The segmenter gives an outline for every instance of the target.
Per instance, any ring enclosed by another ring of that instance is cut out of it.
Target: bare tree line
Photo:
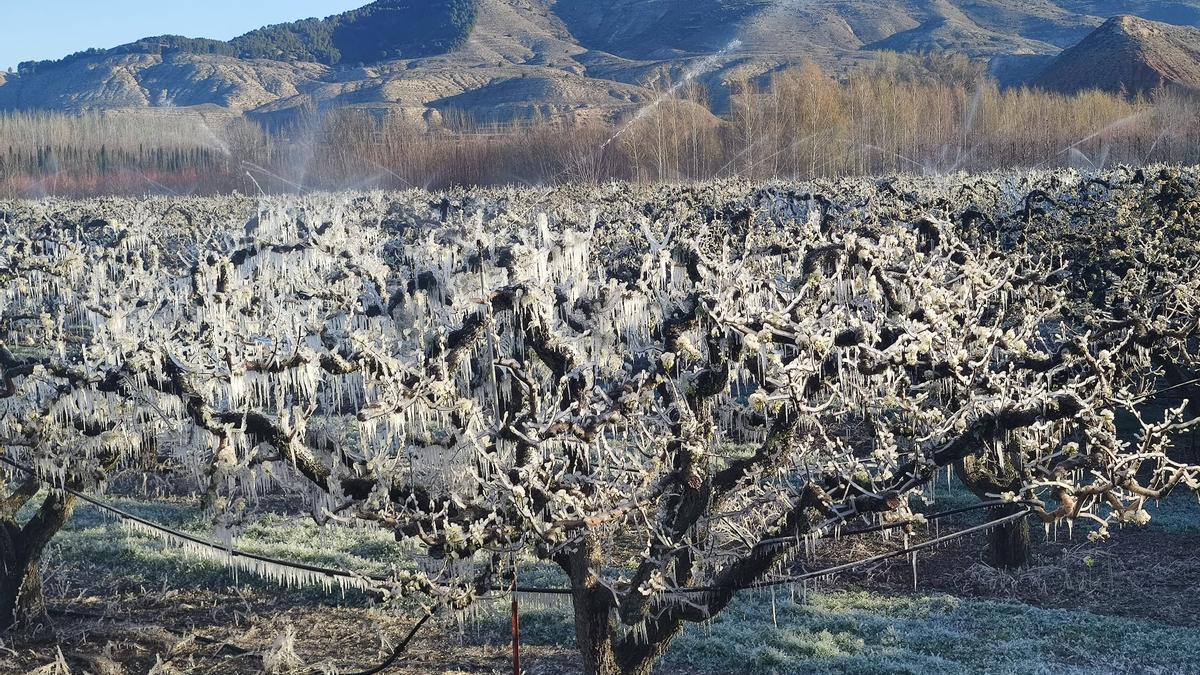
[[[476,125],[465,112],[443,111],[443,122],[434,128],[401,116],[349,108],[312,113],[273,133],[244,118],[194,114],[171,115],[13,113],[0,115],[0,196],[21,196],[164,192],[292,191],[302,189],[437,187],[460,185],[591,183],[614,179],[636,182],[684,182],[734,176],[748,179],[832,177],[846,175],[972,171],[1018,167],[1096,167],[1118,163],[1196,163],[1200,146],[1200,98],[1171,90],[1135,98],[1095,91],[1067,95],[1026,88],[1003,89],[966,59],[926,57],[924,62],[888,54],[839,81],[812,64],[779,72],[767,79],[732,81],[724,115],[712,115],[708,92],[695,82],[672,83],[664,75],[650,104],[610,126],[535,119],[506,124]]]

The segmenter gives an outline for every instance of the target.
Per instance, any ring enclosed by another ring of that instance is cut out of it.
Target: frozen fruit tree
[[[1192,424],[1180,407],[1145,415],[1141,403],[1163,383],[1159,364],[1193,362],[1198,277],[1175,277],[1165,289],[1153,264],[1131,265],[1120,283],[1143,288],[1137,303],[1111,309],[1071,301],[1072,268],[1047,248],[971,240],[938,216],[886,219],[853,207],[832,218],[811,201],[766,193],[733,229],[722,218],[563,227],[540,214],[451,219],[443,227],[398,229],[380,224],[375,197],[352,201],[323,197],[266,200],[250,223],[159,232],[152,227],[10,226],[1,250],[0,440],[7,456],[35,467],[36,478],[13,477],[2,503],[0,610],[9,624],[37,609],[36,558],[70,511],[72,498],[50,488],[97,489],[112,469],[171,455],[196,468],[217,517],[233,523],[241,506],[278,482],[309,487],[318,519],[375,523],[415,552],[412,565],[377,583],[384,592],[462,608],[483,590],[503,584],[512,554],[556,563],[569,585],[581,658],[588,673],[648,673],[685,625],[714,617],[746,586],[793,575],[809,542],[847,527],[921,524],[917,504],[938,472],[952,465],[996,466],[1015,479],[988,498],[1051,523],[1084,521],[1101,538],[1116,524],[1146,521],[1144,503],[1176,489],[1200,489],[1200,470],[1171,457],[1172,435]],[[19,526],[15,512],[39,493],[32,519]],[[1133,437],[1118,435],[1117,417],[1134,420]]]
[[[1065,307],[1061,313],[1080,332],[1103,332],[1116,322],[1145,321],[1160,314],[1159,306],[1192,302],[1195,271],[1200,265],[1200,241],[1195,232],[1200,220],[1200,188],[1196,172],[1173,167],[1119,168],[1096,174],[1018,172],[965,178],[952,202],[945,198],[945,191],[898,191],[883,183],[887,199],[875,201],[874,210],[894,209],[902,219],[916,219],[931,209],[947,210],[963,236],[975,246],[996,246],[1007,251],[1037,250],[1051,254],[1060,270]],[[1200,382],[1191,357],[1165,349],[1154,353],[1151,366],[1161,380],[1158,401],[1166,406],[1187,400],[1186,417],[1200,416]],[[1012,465],[991,462],[986,457],[967,459],[957,465],[957,475],[981,496],[1014,489],[1019,478]],[[1023,564],[1029,554],[1029,521],[1017,520],[989,532],[991,563],[1008,566]],[[1195,457],[1196,428],[1183,439]]]

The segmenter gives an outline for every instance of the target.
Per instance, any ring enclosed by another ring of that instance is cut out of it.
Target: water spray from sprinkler
[[[246,171],[245,174],[257,188],[260,194],[260,196],[265,197],[266,195],[261,186],[252,174],[248,171]]]
[[[1119,119],[1095,131],[1071,144],[1054,155],[1044,160],[1033,168],[1040,169],[1064,154],[1072,157],[1072,151],[1077,151],[1078,147],[1091,140],[1118,129],[1124,126],[1140,119],[1147,115],[1150,111],[1139,111]]]
[[[717,66],[722,58],[742,45],[741,40],[735,38],[719,51],[703,59],[685,72],[683,78],[658,96],[649,103],[639,108],[632,118],[602,144],[599,149],[602,152],[614,141],[623,135],[626,131],[694,79],[709,72]]]
[[[292,181],[266,169],[252,162],[242,159],[241,164],[245,167],[256,170],[266,175],[298,189],[302,191],[308,191],[307,187],[299,183]]]

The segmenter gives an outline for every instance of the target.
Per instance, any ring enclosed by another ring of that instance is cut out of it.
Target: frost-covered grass
[[[1146,528],[1154,531],[1178,533],[1200,533],[1200,502],[1191,494],[1180,491],[1161,503],[1151,503],[1147,507],[1152,519]]]
[[[264,580],[205,556],[198,556],[151,535],[124,527],[94,507],[84,506],[77,510],[71,522],[54,540],[49,557],[51,567],[62,565],[91,568],[131,583],[155,587],[189,587],[224,588],[234,584],[248,584],[265,589],[279,587],[276,583]],[[269,514],[257,518],[240,530],[233,542],[239,549],[280,559],[370,574],[386,571],[391,564],[408,564],[389,533],[375,528],[320,527],[309,518]],[[212,526],[194,506],[168,503],[148,503],[118,498],[109,502],[151,521],[193,534],[212,539]],[[318,588],[289,589],[311,599],[327,598],[342,601],[342,593],[330,594]],[[347,600],[362,601],[362,594],[347,592]]]
[[[1200,637],[1193,628],[1066,610],[1043,609],[1025,604],[955,598],[945,594],[892,596],[866,591],[814,590],[801,597],[779,589],[773,604],[770,593],[745,594],[708,626],[693,626],[674,644],[664,664],[667,669],[689,672],[830,673],[1179,673],[1200,671]],[[530,644],[561,644],[572,640],[573,628],[565,607],[527,611],[523,619],[523,639]]]
[[[667,662],[681,665],[689,662],[701,670],[725,672],[744,668],[760,672],[903,673],[1185,672],[1200,665],[1200,638],[1192,629],[1063,610],[1046,610],[1021,604],[959,599],[944,595],[888,597],[871,592],[810,592],[805,600],[793,602],[786,593],[779,594],[774,605],[777,623],[773,622],[770,595],[743,599],[707,628],[693,628],[678,642]]]

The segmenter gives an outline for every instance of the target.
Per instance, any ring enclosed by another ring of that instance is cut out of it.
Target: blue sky
[[[148,36],[167,34],[227,39],[264,25],[314,16],[322,17],[367,4],[371,0],[167,0],[0,0],[0,69],[15,67],[20,61],[56,58],[91,47],[110,47]]]

